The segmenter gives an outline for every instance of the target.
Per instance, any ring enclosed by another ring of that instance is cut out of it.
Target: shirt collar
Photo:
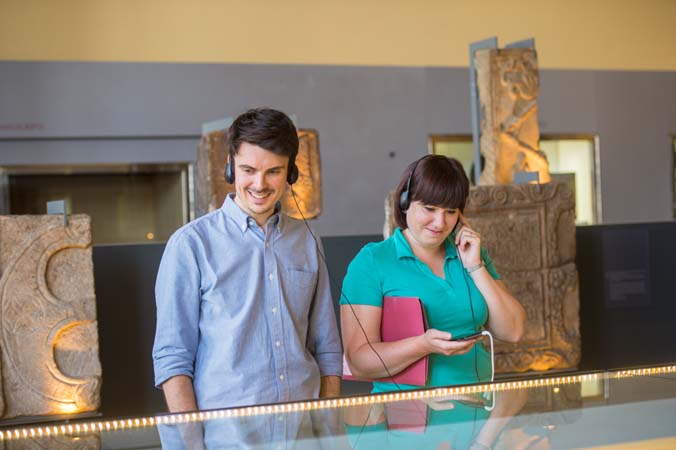
[[[408,242],[404,236],[400,228],[396,228],[393,235],[396,251],[398,259],[409,257],[412,258],[416,258]],[[446,252],[445,259],[453,259],[457,258],[457,251],[454,240],[454,234],[452,233],[445,241],[445,248]]]
[[[256,223],[255,219],[244,212],[234,200],[235,192],[227,194],[221,209],[229,219],[233,221],[236,225],[243,233]],[[281,205],[278,201],[275,207],[275,213],[268,219],[268,223],[272,223],[280,232],[284,223],[284,215],[280,213]]]

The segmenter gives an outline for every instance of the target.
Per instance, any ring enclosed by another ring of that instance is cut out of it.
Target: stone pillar
[[[512,49],[487,49],[476,51],[475,58],[481,115],[480,128],[481,138],[480,142],[481,152],[485,160],[483,170],[479,180],[479,185],[512,184],[515,172],[526,171],[538,171],[540,184],[550,182],[548,163],[545,155],[539,148],[539,127],[537,119],[537,99],[539,87],[539,77],[535,50],[526,48],[514,48]]]
[[[227,193],[234,191],[234,186],[225,182],[224,171],[227,159],[226,140],[226,130],[213,132],[201,138],[197,154],[197,169],[195,185],[195,194],[196,212],[198,216],[209,212],[221,207]],[[299,171],[299,178],[292,186],[303,217],[310,219],[318,217],[322,212],[321,169],[318,134],[315,130],[301,128],[298,132],[299,142],[299,150],[296,161]],[[297,219],[302,219],[292,195],[288,189],[281,201],[283,211],[288,215]]]
[[[0,338],[2,390],[2,419],[24,416],[57,415],[96,411],[100,405],[101,368],[98,355],[98,340],[92,256],[90,218],[85,215],[69,216],[68,226],[64,226],[63,216],[0,216]]]

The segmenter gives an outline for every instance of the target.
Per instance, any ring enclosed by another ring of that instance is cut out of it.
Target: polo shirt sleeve
[[[497,271],[495,265],[493,261],[490,257],[486,249],[483,246],[481,249],[481,258],[486,268],[492,277],[496,280],[502,279]]]
[[[383,291],[379,267],[373,254],[371,244],[367,244],[355,257],[349,265],[344,279],[341,293],[340,304],[343,305],[351,304],[356,305],[368,305],[382,307]]]

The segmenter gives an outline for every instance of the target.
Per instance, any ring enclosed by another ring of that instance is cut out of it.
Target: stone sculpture
[[[101,367],[98,356],[98,340],[91,245],[91,219],[85,215],[69,216],[68,226],[64,226],[62,216],[0,216],[0,334],[2,393],[0,400],[4,419],[22,416],[57,415],[96,411],[100,404]]]
[[[291,191],[287,190],[281,201],[283,211],[288,215],[297,219],[302,219],[301,214],[306,219],[316,218],[321,214],[322,208],[321,177],[321,168],[318,137],[318,133],[314,130],[301,128],[298,132],[299,142],[299,150],[296,161],[299,171],[299,177],[293,187],[296,199],[291,195]],[[224,179],[224,169],[227,161],[226,140],[226,130],[212,132],[202,137],[198,147],[197,160],[196,191],[196,212],[198,216],[214,210],[221,207],[227,193],[234,191],[234,185],[228,184]],[[296,205],[296,200],[300,208],[300,214]]]
[[[579,291],[575,257],[575,215],[574,194],[567,183],[550,183],[545,185],[531,185],[479,186],[471,189],[465,214],[472,227],[478,231],[505,284],[524,307],[527,313],[526,332],[520,344],[496,343],[496,372],[520,372],[528,370],[541,370],[574,368],[579,363],[581,347],[579,328]],[[389,236],[394,228],[391,206],[386,209],[385,237]],[[388,200],[392,206],[393,195],[389,194]]]
[[[480,142],[481,152],[485,160],[483,171],[479,180],[479,185],[510,184],[514,181],[514,173],[522,171],[538,171],[540,183],[548,183],[550,179],[547,159],[543,151],[539,149],[539,127],[537,119],[537,102],[539,79],[536,54],[535,50],[527,48],[509,48],[507,49],[488,49],[478,50],[475,55],[480,108],[483,114],[480,123],[481,138]]]

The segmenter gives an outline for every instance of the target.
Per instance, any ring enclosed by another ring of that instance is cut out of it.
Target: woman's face
[[[419,201],[413,201],[406,213],[406,221],[410,237],[420,246],[426,248],[435,248],[443,245],[445,240],[451,233],[454,229],[459,219],[460,210],[446,208],[437,206],[425,205]]]

